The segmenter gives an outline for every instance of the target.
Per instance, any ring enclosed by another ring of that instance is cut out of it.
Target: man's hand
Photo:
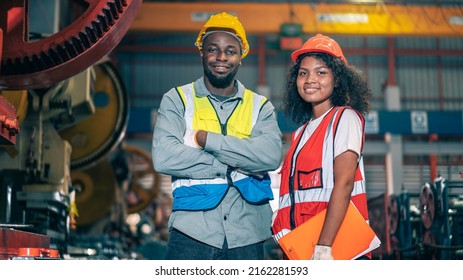
[[[196,138],[197,131],[195,130],[193,130],[187,129],[184,136],[184,144],[191,147],[199,149],[203,148],[197,143]]]
[[[331,246],[321,245],[316,245],[314,251],[314,252],[311,258],[313,260],[332,260],[334,259],[332,255],[332,250]]]

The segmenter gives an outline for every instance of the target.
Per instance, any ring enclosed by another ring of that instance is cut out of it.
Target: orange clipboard
[[[347,212],[336,237],[332,245],[332,255],[335,260],[350,260],[361,256],[379,247],[381,243],[375,233],[352,202],[350,202]],[[286,255],[291,260],[309,260],[313,253],[315,245],[317,244],[326,214],[326,209],[325,209],[290,232],[279,239],[278,243]]]

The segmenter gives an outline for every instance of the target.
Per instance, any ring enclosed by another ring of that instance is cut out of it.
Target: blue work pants
[[[175,229],[172,229],[169,234],[169,239],[167,244],[166,255],[165,259],[168,260],[264,260],[264,242],[257,243],[241,247],[230,249],[228,247],[227,241],[225,240],[222,248],[217,248],[198,241],[190,237]]]

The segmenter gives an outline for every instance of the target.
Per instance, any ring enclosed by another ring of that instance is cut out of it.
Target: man
[[[249,52],[249,46],[244,29],[238,18],[224,12],[210,17],[201,30],[196,42],[204,68],[204,76],[189,84],[171,89],[164,95],[159,109],[153,137],[152,151],[154,167],[158,172],[172,176],[173,202],[172,213],[169,220],[169,237],[165,259],[216,259],[220,260],[245,259],[264,259],[263,242],[271,236],[272,211],[269,202],[273,197],[267,172],[274,170],[280,165],[282,154],[281,132],[278,127],[273,105],[264,97],[245,88],[235,77],[242,60]]]

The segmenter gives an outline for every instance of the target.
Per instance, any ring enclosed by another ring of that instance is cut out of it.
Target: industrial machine
[[[129,112],[128,98],[123,84],[108,54],[123,38],[141,5],[142,0],[79,0],[67,1],[73,17],[66,27],[52,35],[29,34],[29,1],[22,0],[0,1],[0,233],[2,242],[0,246],[0,259],[19,257],[19,252],[30,251],[22,248],[39,247],[40,258],[48,258],[52,249],[58,251],[60,258],[78,253],[84,243],[87,248],[89,239],[81,238],[87,233],[104,234],[105,230],[96,230],[94,224],[105,218],[114,214],[114,207],[121,207],[117,212],[121,217],[110,217],[108,221],[121,223],[125,214],[145,208],[157,194],[159,181],[149,159],[143,154],[146,166],[142,175],[132,166],[137,163],[131,156],[135,149],[123,144]],[[126,194],[138,195],[139,200],[127,205]],[[114,249],[111,256],[119,257],[124,254]]]
[[[463,259],[463,238],[462,234],[463,226],[463,181],[450,181],[439,175],[434,181],[424,183],[418,193],[410,193],[404,190],[399,194],[385,195],[369,201],[370,220],[372,226],[384,242],[384,246],[373,253],[376,259],[423,259],[458,260]]]

